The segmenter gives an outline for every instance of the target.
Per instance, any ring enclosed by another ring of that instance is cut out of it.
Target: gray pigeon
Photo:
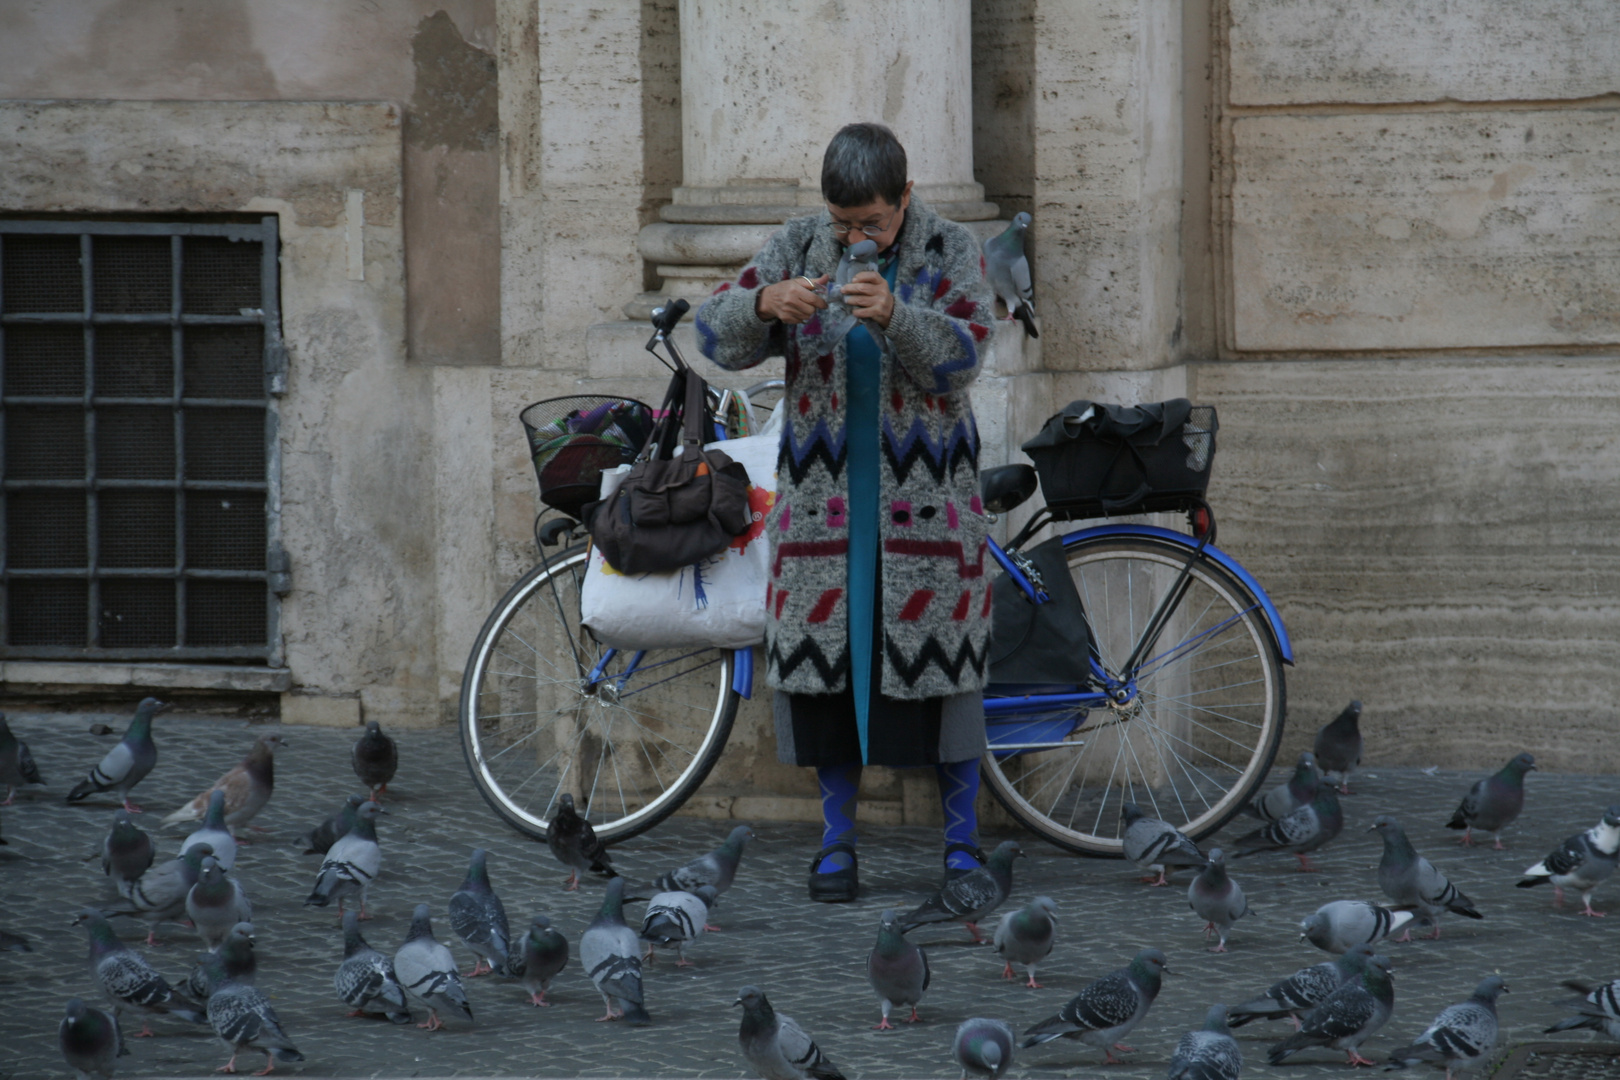
[[[548,1007],[550,1003],[544,1000],[551,979],[566,967],[569,957],[569,947],[566,937],[553,927],[544,915],[536,915],[523,942],[522,951],[523,968],[522,984],[530,993],[532,1006]]]
[[[1590,899],[1597,886],[1611,875],[1620,861],[1620,804],[1608,808],[1600,822],[1591,829],[1567,838],[1560,848],[1526,869],[1516,887],[1529,888],[1548,881],[1554,885],[1554,906],[1562,908],[1564,887],[1574,888],[1582,895],[1584,910],[1577,914],[1600,918],[1604,913],[1593,910]]]
[[[111,1079],[114,1075],[116,1058],[128,1055],[117,1020],[112,1014],[87,1006],[81,999],[73,998],[66,1005],[65,1015],[58,1028],[58,1045],[68,1066],[75,1070],[77,1080],[90,1080],[95,1076]]]
[[[1363,966],[1376,952],[1370,944],[1354,945],[1337,959],[1320,963],[1300,970],[1288,977],[1273,984],[1264,994],[1231,1009],[1228,1015],[1230,1026],[1237,1028],[1259,1019],[1290,1019],[1298,1030],[1299,1016],[1313,1008],[1350,980],[1357,977]]]
[[[224,792],[217,789],[210,794],[209,806],[201,826],[190,834],[180,847],[181,854],[200,843],[206,843],[211,846],[214,858],[223,870],[229,871],[233,868],[237,852],[237,842],[225,824],[224,801]]]
[[[1198,916],[1206,921],[1205,940],[1213,933],[1218,935],[1218,944],[1210,950],[1218,953],[1226,951],[1227,934],[1235,920],[1252,913],[1241,888],[1227,873],[1224,851],[1217,848],[1210,851],[1207,865],[1201,869],[1190,885],[1188,891],[1189,906]]]
[[[1167,1080],[1238,1080],[1242,1070],[1242,1053],[1228,1026],[1228,1008],[1221,1003],[1209,1006],[1202,1029],[1185,1033],[1179,1041],[1170,1061]]]
[[[351,754],[351,763],[356,776],[369,788],[372,801],[378,801],[397,771],[398,759],[397,745],[391,737],[382,732],[378,720],[369,720],[366,725],[366,731],[354,744]]]
[[[200,877],[202,859],[212,854],[211,846],[205,843],[195,846],[177,858],[153,867],[133,882],[118,882],[118,890],[125,900],[125,904],[107,909],[105,914],[143,918],[151,924],[146,944],[154,945],[156,924],[165,921],[176,921],[185,917],[185,904],[190,891]]]
[[[747,843],[755,834],[748,825],[739,825],[731,830],[726,840],[715,850],[675,870],[661,876],[653,882],[656,888],[663,891],[684,891],[691,892],[704,885],[714,886],[717,897],[725,893],[731,886]]]
[[[1312,802],[1322,781],[1314,754],[1309,751],[1302,751],[1294,772],[1287,781],[1244,806],[1241,810],[1246,814],[1268,822],[1282,819],[1301,807]]]
[[[1376,1064],[1357,1053],[1357,1047],[1387,1022],[1393,1010],[1394,996],[1389,960],[1381,955],[1375,955],[1366,962],[1356,979],[1346,983],[1303,1017],[1300,1031],[1272,1047],[1268,1053],[1269,1064],[1277,1065],[1300,1050],[1314,1046],[1322,1046],[1346,1051],[1351,1066]]]
[[[1105,1052],[1105,1064],[1120,1064],[1111,1051],[1130,1052],[1134,1050],[1120,1041],[1142,1021],[1159,992],[1162,974],[1168,973],[1166,956],[1157,949],[1144,949],[1135,956],[1129,965],[1088,984],[1054,1016],[1028,1029],[1020,1045],[1029,1048],[1061,1037],[1079,1040]]]
[[[326,854],[334,843],[353,829],[358,807],[368,800],[365,796],[351,794],[347,796],[343,807],[321,824],[310,831],[302,840],[304,847],[302,854]]]
[[[1391,1052],[1391,1065],[1402,1067],[1420,1062],[1444,1062],[1447,1080],[1452,1080],[1453,1069],[1466,1070],[1483,1063],[1496,1044],[1499,1032],[1496,1004],[1499,994],[1508,990],[1503,979],[1493,974],[1481,981],[1468,1000],[1443,1009],[1424,1032],[1416,1038],[1411,1046]]]
[[[559,805],[547,828],[547,843],[554,857],[572,871],[564,886],[570,891],[577,891],[583,873],[590,872],[609,877],[616,876],[609,853],[596,835],[591,824],[577,813],[572,795],[565,792],[559,797]]]
[[[1335,774],[1339,780],[1340,794],[1350,794],[1349,777],[1361,761],[1363,750],[1363,738],[1358,726],[1363,706],[1359,700],[1353,700],[1336,718],[1318,730],[1315,738],[1314,751],[1317,763],[1324,776]]]
[[[1438,939],[1440,935],[1438,916],[1447,911],[1478,920],[1483,919],[1471,900],[1459,890],[1425,858],[1417,854],[1396,819],[1386,814],[1376,818],[1371,830],[1381,833],[1384,844],[1384,852],[1378,870],[1379,883],[1384,892],[1401,908],[1414,909],[1435,928],[1429,939]],[[1410,940],[1410,927],[1399,941]]]
[[[368,945],[359,931],[357,912],[348,911],[343,914],[344,958],[334,976],[333,985],[340,999],[351,1007],[350,1017],[380,1013],[396,1024],[411,1023],[411,1017],[403,988],[396,977],[393,961]]]
[[[881,1004],[881,1019],[876,1030],[894,1030],[889,1018],[893,1005],[911,1006],[911,1015],[905,1022],[914,1023],[919,1021],[916,1007],[930,983],[931,973],[925,952],[905,938],[899,927],[898,913],[893,909],[887,909],[882,914],[876,942],[867,959],[866,968],[867,977]]]
[[[1537,768],[1530,753],[1522,753],[1511,759],[1499,772],[1475,782],[1446,827],[1457,830],[1466,830],[1461,842],[1465,847],[1472,844],[1472,829],[1477,828],[1492,833],[1496,850],[1505,850],[1498,833],[1519,816],[1524,804],[1524,781],[1526,773]]]
[[[144,957],[124,945],[98,910],[85,908],[74,922],[86,924],[89,946],[89,961],[93,978],[103,990],[118,1017],[127,1006],[151,1015],[173,1014],[199,1023],[202,1019],[201,1006],[180,996]],[[137,1037],[149,1036],[153,1033],[145,1024]]]
[[[254,929],[252,923],[242,922],[235,925],[217,950],[200,958],[191,971],[184,985],[185,994],[198,1002],[205,1002],[215,988],[212,979],[215,973],[222,973],[225,977],[248,983],[253,983],[257,965],[254,949]],[[217,955],[222,963],[217,967],[208,962],[208,955]]]
[[[983,246],[987,282],[1007,307],[1009,318],[1016,318],[1023,326],[1027,338],[1038,338],[1039,334],[1034,322],[1033,295],[1031,272],[1025,249],[1024,237],[1032,219],[1028,212],[1017,213],[1003,232],[985,242]]]
[[[1584,996],[1578,999],[1554,1003],[1576,1010],[1576,1014],[1545,1029],[1546,1034],[1569,1030],[1590,1029],[1605,1033],[1611,1039],[1620,1041],[1620,978],[1605,984],[1597,985],[1574,981],[1565,981],[1560,985]]]
[[[706,931],[708,911],[716,896],[716,886],[702,884],[693,891],[669,891],[657,893],[648,901],[639,937],[649,946],[643,961],[650,962],[654,957],[656,949],[674,947],[678,953],[677,966],[691,966],[685,955],[685,947]]]
[[[622,912],[624,887],[623,878],[615,877],[608,882],[604,901],[596,918],[581,936],[579,946],[581,964],[601,994],[606,1005],[606,1014],[598,1021],[623,1020],[633,1025],[645,1025],[652,1021],[644,1006],[641,956],[637,936],[624,921]]]
[[[395,953],[393,967],[398,982],[410,996],[419,1000],[430,1010],[429,1020],[416,1026],[429,1030],[436,1030],[444,1026],[437,1012],[442,1007],[473,1022],[473,1015],[453,956],[448,948],[437,941],[433,934],[428,904],[419,904],[414,909],[413,918],[406,940]]]
[[[491,886],[486,867],[487,853],[484,849],[474,849],[466,876],[457,892],[450,899],[448,915],[452,929],[478,959],[468,978],[491,972],[498,975],[508,975],[512,944],[508,921],[503,905]]]
[[[289,741],[275,732],[260,737],[242,761],[189,802],[163,819],[165,825],[201,818],[206,812],[212,791],[217,789],[225,791],[225,823],[234,828],[245,826],[262,810],[272,796],[274,787],[274,753]]]
[[[902,920],[901,931],[905,933],[921,925],[944,922],[959,921],[966,925],[976,944],[984,940],[977,926],[978,921],[991,913],[1005,901],[1011,890],[1013,859],[1025,856],[1018,842],[1008,840],[999,844],[984,864],[943,884],[939,890]]]
[[[752,986],[743,986],[734,1004],[744,1009],[739,1031],[739,1043],[744,1057],[763,1080],[844,1080],[843,1074],[828,1060],[810,1036],[791,1018],[774,1010],[762,990]]]
[[[967,1080],[968,1074],[997,1080],[1012,1064],[1015,1040],[1013,1029],[1004,1021],[981,1018],[970,1018],[958,1026],[953,1042],[953,1056],[963,1071],[962,1080]]]
[[[1122,839],[1124,856],[1142,869],[1157,869],[1157,876],[1142,877],[1142,882],[1156,886],[1168,886],[1167,870],[1203,866],[1206,857],[1192,841],[1167,822],[1150,817],[1135,804],[1127,802],[1122,805],[1122,818],[1126,826]]]
[[[66,798],[67,802],[79,802],[91,794],[117,789],[125,810],[135,814],[143,811],[130,802],[130,791],[150,773],[157,760],[157,750],[150,733],[153,716],[171,706],[149,696],[140,702],[122,740],[108,752],[97,766],[69,792]]]
[[[207,1019],[217,1035],[232,1052],[231,1059],[218,1071],[235,1072],[234,1059],[242,1050],[253,1049],[264,1052],[267,1066],[260,1075],[271,1072],[275,1061],[296,1062],[305,1060],[284,1032],[268,998],[252,985],[229,978],[219,957],[215,955],[203,958],[210,967],[209,977],[215,988],[207,1003]]]
[[[309,897],[304,902],[305,906],[326,907],[334,898],[338,903],[338,912],[341,917],[346,899],[358,897],[361,920],[368,919],[366,904],[369,886],[380,870],[382,857],[375,830],[375,819],[378,814],[387,813],[379,804],[369,800],[357,809],[355,826],[329,849],[319,869],[316,882]]]
[[[1327,953],[1341,954],[1357,945],[1377,942],[1412,922],[1416,917],[1411,911],[1397,911],[1362,901],[1340,900],[1323,905],[1301,922],[1301,937]]]
[[[1042,988],[1035,978],[1035,967],[1051,953],[1055,936],[1056,914],[1055,902],[1049,897],[1039,896],[1021,909],[1003,915],[993,937],[993,942],[997,952],[1004,958],[1003,979],[1016,979],[1012,964],[1016,962],[1025,966],[1027,974],[1026,986],[1030,988]]]
[[[120,808],[114,812],[113,825],[103,844],[102,863],[104,873],[113,879],[121,894],[126,895],[125,890],[150,869],[154,860],[155,849],[150,836],[133,822],[128,812]]]
[[[1300,861],[1300,872],[1314,872],[1309,854],[1336,838],[1343,829],[1344,819],[1337,795],[1331,786],[1322,783],[1311,803],[1299,808],[1280,819],[1263,826],[1241,837],[1234,843],[1235,857],[1240,858],[1262,852],[1284,852],[1292,854]]]
[[[7,786],[7,796],[0,806],[12,805],[16,787],[26,784],[43,784],[44,782],[27,744],[15,736],[10,729],[4,714],[0,712],[0,782]]]
[[[211,854],[202,858],[198,882],[190,888],[184,909],[209,951],[217,950],[237,923],[252,921],[252,907],[239,882],[227,877]]]
[[[877,245],[872,239],[863,239],[845,248],[838,265],[826,287],[825,294],[829,308],[818,317],[820,327],[819,334],[826,340],[839,341],[856,325],[857,319],[842,298],[843,288],[852,282],[856,275],[865,271],[877,271],[879,267]]]

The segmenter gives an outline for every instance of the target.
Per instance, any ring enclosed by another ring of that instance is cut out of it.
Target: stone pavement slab
[[[685,970],[662,958],[646,976],[651,1028],[593,1023],[603,1004],[574,959],[553,985],[554,1008],[534,1009],[516,982],[482,977],[467,984],[478,1024],[435,1032],[347,1018],[330,985],[343,945],[333,913],[303,906],[318,861],[290,845],[358,787],[348,765],[355,731],[279,726],[291,743],[277,759],[277,789],[235,871],[253,899],[260,965],[258,981],[308,1062],[276,1070],[311,1077],[742,1077],[750,1074],[736,1047],[736,988],[754,982],[809,1031],[849,1078],[957,1077],[948,1049],[956,1024],[973,1014],[1004,1018],[1020,1030],[1054,1013],[1078,989],[1149,945],[1166,951],[1173,971],[1151,1013],[1128,1041],[1139,1048],[1126,1065],[1099,1069],[1099,1053],[1066,1040],[1020,1053],[1010,1077],[1110,1076],[1128,1080],[1163,1077],[1175,1043],[1213,1001],[1237,1002],[1324,955],[1298,941],[1297,920],[1333,898],[1381,898],[1374,878],[1381,845],[1366,829],[1379,812],[1401,816],[1417,845],[1480,905],[1485,922],[1447,917],[1441,941],[1387,946],[1396,964],[1396,1015],[1363,1049],[1375,1058],[1415,1036],[1443,1005],[1462,999],[1485,973],[1501,971],[1513,992],[1503,999],[1504,1045],[1534,1039],[1558,1017],[1559,979],[1620,977],[1620,883],[1600,889],[1598,906],[1618,909],[1608,920],[1553,910],[1550,889],[1516,890],[1517,873],[1620,799],[1620,779],[1532,773],[1526,812],[1506,838],[1511,850],[1463,849],[1443,826],[1474,774],[1379,769],[1357,778],[1344,834],[1317,859],[1321,873],[1299,874],[1291,856],[1259,856],[1233,864],[1257,914],[1236,925],[1227,955],[1210,954],[1185,900],[1185,876],[1172,888],[1146,888],[1125,863],[1073,857],[1026,835],[1029,858],[1016,864],[1013,903],[1046,893],[1059,903],[1059,941],[1035,991],[1000,979],[1000,959],[957,927],[916,930],[935,972],[918,1024],[883,1033],[863,968],[883,908],[913,906],[938,884],[939,836],[925,828],[867,828],[861,840],[863,895],[854,905],[813,905],[804,894],[805,867],[820,838],[812,826],[760,822],[733,889],[713,915],[723,931],[700,939]],[[94,858],[112,816],[111,797],[68,807],[60,797],[115,740],[87,731],[97,721],[123,731],[126,715],[13,714],[12,727],[30,743],[48,782],[0,813],[0,926],[31,939],[33,953],[0,952],[0,1080],[68,1076],[53,1036],[68,997],[98,999],[74,911],[113,895]],[[507,829],[484,805],[468,777],[454,730],[398,732],[402,764],[379,829],[384,859],[365,936],[386,954],[398,946],[416,902],[433,906],[437,932],[469,970],[473,957],[455,941],[443,914],[474,846],[488,847],[491,878],[517,930],[542,911],[576,943],[601,900],[599,881],[570,894],[547,850]],[[158,829],[159,819],[228,769],[265,728],[222,717],[165,715],[158,723],[159,766],[135,793],[164,858],[174,852],[188,828]],[[209,1031],[177,1020],[155,1019],[156,1038],[133,1040],[120,1077],[208,1076],[228,1055]],[[719,843],[730,823],[678,818],[615,848],[616,862],[634,879],[645,880]],[[183,978],[199,948],[191,930],[166,924],[149,956],[172,982]],[[1239,1032],[1251,1076],[1267,1071],[1263,1052],[1287,1027],[1255,1023]],[[1341,1053],[1303,1052],[1276,1073],[1307,1078],[1342,1074]],[[123,940],[138,945],[145,924],[119,919]],[[1248,826],[1240,821],[1222,834],[1229,841]]]

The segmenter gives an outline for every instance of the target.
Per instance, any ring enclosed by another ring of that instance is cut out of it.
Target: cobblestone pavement
[[[1208,953],[1184,887],[1148,889],[1124,863],[1073,857],[1027,837],[1030,859],[1017,863],[1014,902],[1048,893],[1060,906],[1059,941],[1035,991],[1001,979],[998,958],[957,927],[916,931],[935,967],[920,1023],[882,1033],[863,967],[882,908],[916,903],[938,882],[939,837],[918,828],[866,828],[862,840],[863,897],[851,906],[815,905],[804,894],[805,865],[819,838],[810,826],[760,823],[735,887],[715,913],[722,931],[698,942],[687,970],[662,959],[647,976],[648,1029],[593,1023],[603,1006],[575,960],[554,985],[555,1008],[532,1009],[517,983],[485,977],[468,982],[478,1026],[433,1032],[349,1018],[330,988],[342,937],[332,913],[302,906],[317,863],[289,846],[356,787],[347,756],[356,732],[284,727],[276,793],[235,872],[255,902],[260,985],[308,1062],[276,1070],[312,1076],[736,1077],[750,1075],[736,1048],[735,991],[754,982],[813,1034],[849,1077],[957,1076],[948,1051],[955,1025],[972,1014],[1004,1018],[1020,1029],[1051,1015],[1086,982],[1120,965],[1141,946],[1161,947],[1176,973],[1131,1041],[1130,1064],[1098,1071],[1099,1053],[1067,1040],[1019,1053],[1012,1077],[1162,1077],[1179,1033],[1197,1024],[1210,1001],[1239,1001],[1323,955],[1297,940],[1297,921],[1326,900],[1379,897],[1374,872],[1381,846],[1366,830],[1375,814],[1393,811],[1408,823],[1414,842],[1478,903],[1487,920],[1446,919],[1441,941],[1386,946],[1397,965],[1396,1016],[1363,1050],[1375,1057],[1418,1034],[1440,1007],[1464,997],[1483,974],[1500,970],[1514,992],[1503,1000],[1504,1046],[1533,1038],[1558,1016],[1559,979],[1620,977],[1620,916],[1592,920],[1553,910],[1549,889],[1515,890],[1516,873],[1620,798],[1617,778],[1532,774],[1528,809],[1506,839],[1512,850],[1461,849],[1443,826],[1473,776],[1384,769],[1359,777],[1344,834],[1318,860],[1322,873],[1301,875],[1286,855],[1245,859],[1234,868],[1258,915],[1237,924],[1228,955]],[[87,730],[97,720],[123,731],[123,715],[12,715],[49,781],[0,812],[0,925],[32,940],[33,953],[0,952],[0,1078],[66,1076],[53,1036],[67,998],[100,996],[85,968],[85,935],[69,924],[76,907],[112,895],[95,859],[115,802],[106,797],[67,807],[60,797],[113,742]],[[402,766],[379,828],[385,859],[364,933],[376,947],[393,952],[418,901],[432,904],[441,941],[454,939],[442,915],[474,845],[489,848],[491,877],[517,927],[544,911],[574,942],[595,913],[600,883],[567,894],[546,849],[512,833],[487,810],[468,779],[454,731],[400,733]],[[156,725],[161,761],[135,800],[158,812],[177,806],[235,762],[260,731],[236,719],[166,715]],[[160,1017],[119,1064],[120,1076],[208,1076],[228,1055],[209,1031]],[[728,824],[679,818],[615,849],[619,865],[644,880],[719,842]],[[166,924],[150,957],[172,982],[183,978],[199,947],[189,929]],[[1343,1074],[1342,1054],[1306,1051],[1277,1072],[1305,1077]],[[1239,1032],[1251,1075],[1265,1071],[1264,1050],[1286,1026],[1255,1024]],[[173,854],[186,828],[157,833],[161,857]],[[145,925],[120,919],[122,937],[136,945]],[[1620,885],[1599,892],[1599,905],[1620,908]],[[160,813],[146,814],[140,823],[156,830]],[[473,957],[454,942],[465,970]]]

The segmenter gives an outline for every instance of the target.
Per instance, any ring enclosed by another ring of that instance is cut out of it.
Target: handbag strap
[[[703,432],[706,410],[706,394],[707,386],[704,380],[688,367],[685,372],[685,397],[683,413],[683,431],[685,446],[684,454],[690,455],[700,453],[704,441]]]

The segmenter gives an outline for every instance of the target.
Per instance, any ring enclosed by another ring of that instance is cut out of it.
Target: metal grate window
[[[280,662],[278,597],[287,591],[286,564],[279,541],[279,461],[275,397],[284,389],[285,363],[279,334],[277,226],[273,216],[251,224],[0,220],[0,657],[38,659],[166,659]]]

